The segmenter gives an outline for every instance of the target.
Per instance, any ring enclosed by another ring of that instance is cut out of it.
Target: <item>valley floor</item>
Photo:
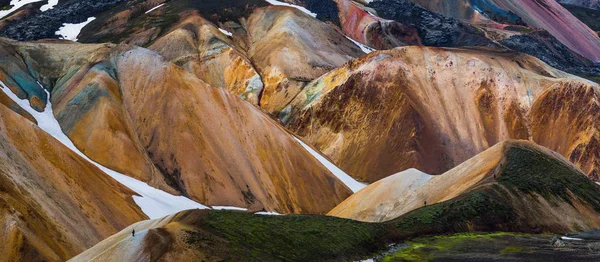
[[[398,245],[393,252],[375,259],[377,261],[513,261],[517,260],[532,261],[600,261],[600,241],[596,240],[564,239],[559,240],[559,244],[553,243],[557,238],[548,234],[536,235],[498,232],[496,233],[478,234],[468,233],[445,236],[418,238]]]

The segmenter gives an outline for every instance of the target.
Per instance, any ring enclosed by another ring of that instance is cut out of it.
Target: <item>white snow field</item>
[[[365,53],[368,54],[376,50],[363,44],[347,36],[346,37],[346,38],[353,42],[356,45]]]
[[[320,154],[307,145],[299,139],[294,136],[297,142],[303,147],[321,163],[331,172],[347,186],[355,193],[365,187],[367,185],[356,180],[337,167],[336,165],[332,163]]]
[[[42,1],[43,0],[12,0],[10,3],[13,7],[7,10],[1,10],[0,13],[0,19],[9,14],[15,11],[23,6],[28,4],[31,3]]]
[[[164,4],[164,3],[157,6],[152,8],[145,12],[145,14],[147,14],[163,6]]]
[[[292,7],[297,9],[313,17],[316,17],[317,15],[317,14],[312,12],[305,8],[300,6],[287,3],[279,1],[273,0],[265,0],[272,5],[276,5]]]
[[[181,211],[189,209],[207,209],[208,207],[193,201],[183,196],[175,196],[161,190],[151,187],[146,183],[109,169],[93,161],[80,151],[63,132],[57,120],[55,119],[50,101],[50,94],[46,91],[48,98],[46,109],[42,112],[38,112],[31,107],[29,101],[25,99],[20,99],[0,80],[0,87],[4,93],[8,96],[22,108],[33,116],[37,121],[40,128],[55,138],[74,152],[97,167],[117,181],[140,195],[141,196],[132,196],[135,202],[150,219],[154,219],[166,216]]]
[[[257,212],[253,214],[260,215],[284,215],[276,212],[272,212],[262,211],[261,212]]]
[[[228,31],[221,28],[218,28],[219,30],[220,31],[224,34],[230,37],[232,36],[232,33]]]
[[[305,8],[300,6],[274,0],[265,0],[268,2],[272,5],[276,5],[287,6],[295,8],[311,16],[316,18],[317,14],[312,12],[309,10]],[[347,36],[346,37],[346,38],[353,42],[356,45],[364,52],[367,54],[372,52],[375,51],[374,49],[358,42]]]
[[[211,208],[215,210],[226,210],[243,211],[248,211],[248,209],[247,208],[243,208],[231,206],[212,206]]]
[[[573,238],[565,236],[562,236],[561,239],[564,240],[580,241],[583,241],[583,239],[577,238]]]
[[[87,19],[88,20],[81,23],[76,24],[64,23],[55,34],[59,36],[59,38],[67,40],[75,41],[76,42],[78,40],[77,37],[81,31],[85,26],[97,18],[93,17],[90,17]]]
[[[40,10],[43,12],[53,8],[58,4],[58,0],[48,0],[48,3],[40,7]]]

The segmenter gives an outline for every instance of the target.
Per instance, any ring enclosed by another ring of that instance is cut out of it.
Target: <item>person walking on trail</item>
[[[428,206],[427,205],[427,201],[425,199],[424,203],[424,207]]]
[[[132,237],[136,236],[135,235],[135,229],[133,229],[132,232]]]

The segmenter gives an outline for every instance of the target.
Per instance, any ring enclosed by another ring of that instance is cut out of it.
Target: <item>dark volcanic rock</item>
[[[430,11],[420,6],[406,0],[387,0],[385,1],[376,1],[369,4],[368,6],[376,10],[379,16],[386,19],[394,20],[406,25],[410,25],[416,28],[421,38],[424,45],[431,46],[446,47],[469,46],[495,46],[497,45],[488,39],[476,28],[468,24],[463,23],[458,20],[441,15]]]
[[[303,0],[305,7],[312,12],[316,13],[318,19],[327,22],[331,22],[336,25],[341,27],[341,23],[339,17],[339,10],[337,4],[332,0]]]
[[[442,15],[428,10],[407,0],[373,1],[369,6],[375,9],[381,17],[413,26],[417,29],[424,45],[431,46],[451,47],[466,46],[497,46],[482,35],[478,29],[469,24]],[[514,36],[499,43],[503,46],[514,50],[534,56],[554,67],[573,74],[588,78],[595,78],[600,75],[600,66],[594,64],[589,60],[572,51],[546,31],[535,31],[527,34]]]
[[[551,35],[545,31],[536,31],[523,35],[516,35],[500,42],[505,46],[514,50],[534,56],[538,58],[551,66],[570,73],[582,76],[596,76],[600,75],[600,66],[594,64],[589,60],[572,51]]]
[[[101,1],[91,0],[82,0],[76,1],[61,2],[56,6],[48,11],[35,14],[25,19],[13,23],[7,26],[6,29],[0,32],[0,36],[4,36],[18,40],[34,40],[46,38],[57,38],[55,32],[61,27],[63,23],[80,23],[86,21],[88,17],[93,16],[98,13],[106,10],[126,0],[105,0]]]

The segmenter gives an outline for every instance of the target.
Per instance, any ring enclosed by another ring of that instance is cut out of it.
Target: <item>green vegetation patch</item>
[[[515,218],[514,210],[509,205],[504,203],[501,197],[493,191],[488,191],[472,192],[460,197],[444,202],[418,209],[409,213],[393,222],[398,229],[409,235],[412,232],[422,234],[437,234],[449,232],[462,232],[467,231],[473,226],[488,231],[495,231],[505,229],[507,224],[511,223]]]
[[[497,232],[493,233],[464,233],[446,236],[439,236],[414,239],[405,243],[406,247],[401,248],[395,253],[385,256],[381,261],[429,261],[443,259],[451,259],[468,258],[464,254],[479,252],[486,255],[488,257],[505,258],[528,252],[528,248],[515,244],[511,239],[530,236],[525,234],[519,234],[503,232]]]
[[[544,153],[534,150],[522,147],[511,147],[507,153],[506,159],[506,163],[498,180],[502,184],[519,191],[531,194],[535,193],[543,197],[550,202],[554,200],[560,199],[571,204],[571,199],[570,192],[581,200],[593,206],[596,211],[600,212],[600,186],[594,183],[582,173],[562,162],[552,158]]]
[[[386,248],[385,237],[386,231],[384,225],[371,223],[366,223],[350,220],[324,216],[302,215],[273,216],[255,215],[242,212],[220,211],[211,211],[208,215],[205,222],[208,230],[227,239],[234,256],[260,260],[303,261],[340,260],[353,260],[370,257]]]

